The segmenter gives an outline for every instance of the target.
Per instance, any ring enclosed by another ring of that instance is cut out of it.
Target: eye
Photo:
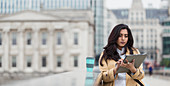
[[[121,34],[118,36],[121,37],[123,35]]]
[[[126,34],[125,37],[128,37],[128,34]]]

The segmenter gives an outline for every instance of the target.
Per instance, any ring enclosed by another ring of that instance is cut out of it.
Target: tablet
[[[132,62],[133,60],[134,59],[135,59],[135,63],[134,64],[135,68],[139,68],[141,64],[142,64],[144,60],[147,56],[146,52],[145,54],[138,54],[130,55],[126,55],[126,56],[124,60],[123,61],[125,64],[126,62],[125,59],[126,59],[129,61],[127,62]],[[119,68],[116,73],[121,73],[130,72],[130,70],[126,68],[123,67],[119,67]]]

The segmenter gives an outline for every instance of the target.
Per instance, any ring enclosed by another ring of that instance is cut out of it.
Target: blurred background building
[[[160,37],[162,29],[159,28],[162,28],[160,24],[159,17],[163,15],[163,17],[166,18],[167,18],[168,14],[167,16],[167,10],[160,10],[149,8],[151,9],[145,9],[144,10],[143,5],[141,0],[133,0],[132,5],[130,9],[120,9],[112,10],[113,12],[116,16],[118,18],[117,23],[124,23],[129,25],[132,31],[132,32],[134,39],[134,47],[138,48],[139,49],[141,53],[145,53],[144,52],[148,54],[148,56],[146,61],[150,61],[152,62],[156,61],[158,63],[160,62],[161,58],[162,45],[161,36]],[[164,16],[165,15],[166,13],[166,16]],[[158,51],[160,52],[157,52]]]
[[[70,4],[70,0],[55,0],[13,0],[0,0],[1,4],[0,29],[0,49],[1,47],[0,56],[0,71],[3,72],[60,72],[73,70],[79,68],[85,68],[85,60],[87,56],[94,57],[94,16],[93,11],[89,9],[90,5],[89,0],[78,1],[74,0]]]
[[[95,19],[94,21],[96,30],[95,33],[95,52],[96,54],[100,54],[102,52],[102,48],[104,45],[103,41],[104,39],[104,21],[104,17],[105,13],[104,10],[106,10],[105,3],[105,1],[103,0],[11,0],[0,0],[1,3],[0,6],[1,9],[0,10],[1,14],[11,14],[22,11],[27,10],[32,10],[37,11],[46,10],[63,9],[89,9],[93,10]]]

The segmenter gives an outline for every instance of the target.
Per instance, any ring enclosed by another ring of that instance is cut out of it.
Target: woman
[[[130,63],[126,60],[127,63],[124,63],[123,60],[124,59],[126,55],[133,54],[139,54],[139,51],[133,47],[133,39],[131,31],[127,25],[123,24],[119,24],[114,27],[108,39],[108,43],[107,44],[104,48],[104,51],[101,53],[99,61],[99,68],[101,72],[99,75],[100,79],[102,79],[104,84],[104,86],[141,86],[136,82],[139,82],[140,83],[144,76],[143,66],[142,65],[138,68],[135,68],[134,65],[135,60],[134,60]],[[120,66],[127,68],[132,72],[128,74],[126,73],[119,73],[117,74],[116,72]],[[136,80],[138,81],[135,81]]]

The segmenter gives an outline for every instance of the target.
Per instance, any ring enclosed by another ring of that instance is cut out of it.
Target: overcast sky
[[[106,0],[106,7],[110,9],[123,8],[130,8],[131,6],[132,0]],[[142,0],[142,2],[144,6],[144,8],[148,8],[148,4],[152,4],[152,7],[157,8],[161,7],[160,6],[160,4],[161,0]]]

